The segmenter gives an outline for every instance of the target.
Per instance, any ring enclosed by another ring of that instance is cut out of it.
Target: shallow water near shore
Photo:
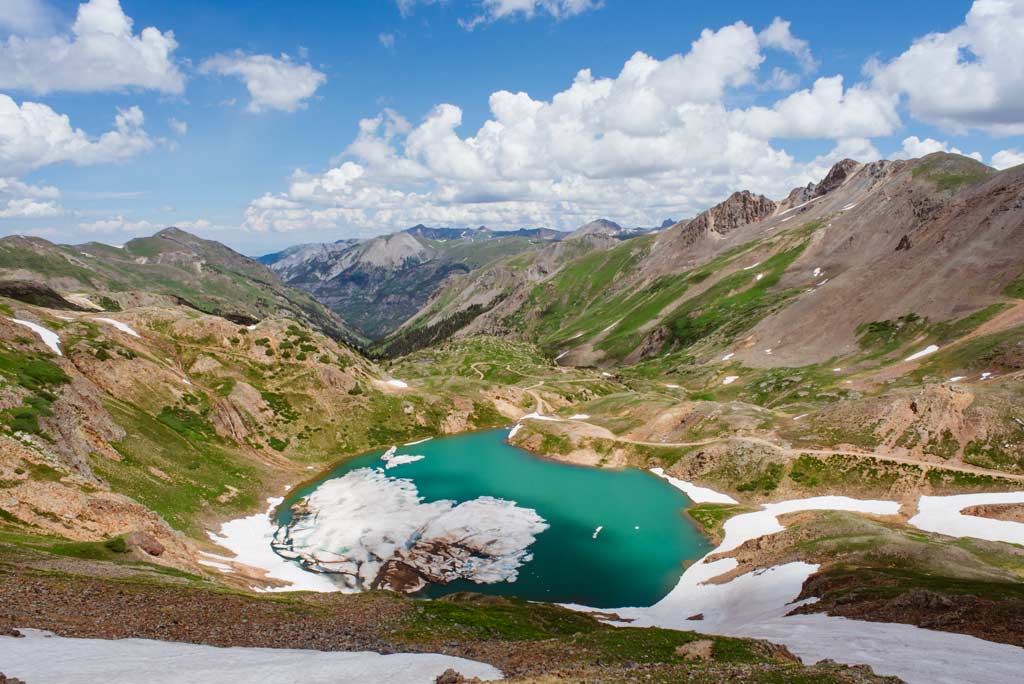
[[[653,605],[677,584],[686,562],[699,559],[712,547],[683,512],[692,503],[683,493],[649,472],[629,469],[616,470],[581,467],[541,458],[504,443],[509,430],[501,429],[436,439],[398,449],[397,455],[421,455],[425,458],[388,469],[387,476],[412,480],[426,502],[448,499],[463,502],[486,496],[515,501],[519,506],[536,510],[550,525],[529,549],[534,557],[519,568],[517,581],[483,584],[462,580],[443,586],[429,585],[420,595],[431,597],[466,591],[604,608]],[[361,468],[383,468],[383,450],[356,457],[291,493],[278,510],[277,523],[286,524],[291,518],[290,505],[327,481]]]

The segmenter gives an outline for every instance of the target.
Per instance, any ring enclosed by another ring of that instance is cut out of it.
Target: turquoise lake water
[[[397,454],[420,454],[426,458],[387,470],[389,476],[413,480],[425,501],[448,499],[462,502],[482,496],[502,498],[536,510],[550,525],[530,548],[534,558],[521,567],[516,583],[482,584],[462,580],[445,586],[430,585],[421,595],[436,597],[461,590],[561,603],[574,603],[602,608],[653,605],[675,586],[687,562],[701,558],[711,547],[683,511],[692,503],[683,493],[649,472],[629,469],[615,470],[580,467],[540,458],[505,443],[507,428],[435,439],[399,449]],[[359,468],[382,467],[381,450],[351,459],[291,494],[278,511],[277,519],[282,525],[290,520],[290,504],[314,491],[320,483]],[[592,537],[598,526],[604,527],[596,539]]]

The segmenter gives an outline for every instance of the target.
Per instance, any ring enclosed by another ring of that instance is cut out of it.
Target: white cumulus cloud
[[[993,154],[991,161],[991,165],[998,169],[1005,169],[1024,164],[1024,151],[1016,149],[1004,149]]]
[[[168,124],[173,131],[179,136],[184,136],[187,134],[188,126],[187,122],[179,120],[173,117],[168,119]]]
[[[475,131],[462,131],[462,109],[451,103],[438,104],[416,126],[390,109],[362,122],[356,138],[332,167],[321,173],[295,172],[284,192],[259,197],[246,209],[245,226],[258,231],[341,227],[366,233],[388,231],[422,221],[442,225],[547,226],[568,228],[600,215],[634,225],[657,225],[666,216],[697,212],[739,187],[780,196],[795,186],[820,178],[832,156],[849,153],[878,155],[866,137],[889,133],[900,123],[890,95],[859,86],[844,88],[841,77],[818,80],[813,89],[793,94],[770,108],[735,109],[726,105],[729,90],[758,87],[757,73],[764,60],[765,41],[751,26],[741,22],[701,33],[687,52],[657,59],[638,51],[613,78],[598,78],[584,68],[567,88],[544,101],[523,92],[496,91],[489,98],[490,118]],[[779,137],[835,140],[832,152],[802,164],[771,141]]]
[[[162,32],[155,27],[147,27],[137,34],[133,33],[133,20],[125,15],[118,0],[91,0],[79,6],[77,16],[69,34],[42,36],[12,35],[0,44],[0,87],[42,94],[58,91],[87,92],[113,90],[135,87],[177,94],[184,91],[185,78],[173,59],[177,43],[171,31]]]
[[[18,218],[25,219],[54,217],[63,214],[63,209],[56,200],[60,197],[59,189],[51,186],[41,186],[28,184],[15,177],[0,177],[0,219],[9,218]]]
[[[930,138],[921,139],[917,136],[909,136],[902,141],[902,148],[891,156],[896,159],[918,158],[936,152],[947,152],[967,156],[980,161],[984,160],[980,152],[966,153],[944,141],[940,141]]]
[[[144,115],[138,106],[117,110],[114,128],[96,137],[90,136],[81,129],[72,127],[69,117],[58,113],[45,104],[26,101],[20,105],[7,95],[0,94],[0,175],[19,175],[48,165],[66,162],[78,165],[89,165],[122,161],[152,148],[155,143],[143,129]]]
[[[910,48],[891,61],[870,63],[868,70],[877,86],[905,98],[911,115],[915,118],[957,132],[977,128],[1001,135],[1024,135],[1024,0],[975,0],[963,23],[947,32],[931,33],[915,41]]]
[[[790,30],[791,23],[777,16],[770,25],[759,33],[759,39],[765,47],[781,50],[794,56],[805,71],[812,71],[817,67],[817,63],[811,52],[808,42],[793,35]]]
[[[305,108],[308,100],[326,80],[326,75],[306,63],[297,63],[288,54],[282,54],[279,58],[263,54],[250,54],[237,51],[230,54],[217,55],[203,62],[200,68],[201,72],[237,77],[243,82],[250,95],[248,110],[255,113],[271,110],[291,112]]]

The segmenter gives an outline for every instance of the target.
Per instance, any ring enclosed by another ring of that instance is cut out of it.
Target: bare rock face
[[[166,551],[165,547],[153,535],[140,531],[134,531],[127,536],[125,540],[127,545],[130,550],[138,549],[150,556],[159,557]]]
[[[742,226],[759,222],[773,214],[778,206],[774,201],[762,195],[757,195],[745,190],[733,194],[726,200],[699,215],[683,227],[679,235],[680,246],[686,246],[708,236],[723,236]]]
[[[815,188],[813,197],[820,197],[833,191],[841,186],[855,173],[863,166],[860,163],[848,158],[835,164],[826,176]]]
[[[469,684],[482,681],[478,678],[467,679],[460,673],[450,668],[435,679],[435,684]]]

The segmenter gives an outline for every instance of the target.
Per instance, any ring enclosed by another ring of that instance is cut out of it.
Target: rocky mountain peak
[[[813,196],[822,196],[831,192],[845,183],[847,179],[859,170],[863,165],[857,161],[847,158],[835,164],[821,182],[816,185]]]
[[[568,236],[565,239],[569,240],[587,236],[601,235],[612,236],[622,233],[624,229],[618,224],[607,219],[599,218],[588,223],[575,230]]]

